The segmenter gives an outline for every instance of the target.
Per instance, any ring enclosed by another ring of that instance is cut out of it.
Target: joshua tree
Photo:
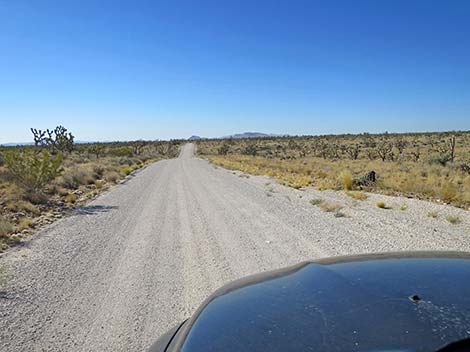
[[[345,150],[349,157],[353,160],[357,160],[359,156],[361,147],[357,144],[354,144],[346,148],[346,150]]]
[[[383,142],[377,144],[376,151],[381,160],[384,161],[389,157],[392,152],[392,146],[389,142],[385,141],[381,141]]]
[[[131,142],[131,147],[132,145],[134,155],[140,155],[143,149],[147,144],[147,142],[142,140],[139,140]]]
[[[74,136],[69,132],[68,134],[66,128],[60,125],[53,130],[46,129],[46,131],[30,128],[33,135],[34,142],[36,146],[49,149],[52,154],[56,154],[59,152],[71,152],[74,147]]]

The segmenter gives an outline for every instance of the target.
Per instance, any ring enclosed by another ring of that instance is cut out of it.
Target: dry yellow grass
[[[238,170],[255,175],[265,175],[273,177],[283,184],[296,188],[312,186],[320,190],[333,189],[345,189],[345,184],[337,177],[346,167],[354,178],[363,176],[366,171],[374,170],[378,176],[378,182],[373,186],[365,188],[370,191],[377,191],[387,194],[396,194],[415,195],[431,199],[441,199],[446,202],[466,208],[470,207],[470,176],[456,170],[438,165],[432,165],[424,163],[404,162],[400,163],[384,162],[377,160],[326,160],[321,158],[311,157],[303,159],[288,160],[242,155],[207,155],[206,158],[215,164],[231,170]],[[350,184],[345,177],[346,185]]]
[[[313,186],[320,190],[332,189],[339,190],[364,189],[368,191],[389,194],[400,194],[433,200],[439,199],[447,203],[466,208],[470,208],[470,131],[458,132],[393,134],[370,135],[372,134],[286,137],[232,140],[204,140],[198,142],[198,153],[219,166],[252,174],[273,176],[281,183],[295,188]],[[375,171],[377,175],[377,183],[365,185],[355,181],[370,171]],[[386,155],[380,155],[384,145],[389,147]],[[222,149],[226,154],[219,154]]]
[[[388,207],[384,201],[377,201],[376,204],[377,207],[383,209],[388,209],[391,207]]]
[[[351,172],[348,170],[342,170],[338,177],[338,181],[339,181],[345,191],[349,191],[352,189],[353,185],[353,178]]]

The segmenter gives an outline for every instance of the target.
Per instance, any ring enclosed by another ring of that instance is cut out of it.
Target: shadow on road
[[[74,215],[94,215],[98,213],[101,213],[108,212],[114,209],[118,209],[118,206],[109,206],[99,205],[95,205],[93,206],[85,206],[74,209]]]

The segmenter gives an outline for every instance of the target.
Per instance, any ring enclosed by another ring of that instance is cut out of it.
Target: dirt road
[[[306,259],[338,254],[407,249],[443,249],[470,250],[468,212],[424,202],[405,199],[407,211],[377,209],[373,205],[374,195],[367,201],[359,203],[333,192],[322,192],[321,196],[344,203],[344,217],[338,218],[311,205],[308,201],[321,193],[313,190],[303,192],[285,188],[264,177],[250,177],[214,167],[205,161],[192,157],[194,146],[188,143],[183,149],[179,158],[150,165],[123,184],[117,186],[68,218],[60,220],[39,234],[27,245],[0,258],[0,264],[13,276],[0,296],[0,350],[8,351],[143,351],[163,332],[190,315],[209,293],[226,282],[252,273],[293,264]],[[456,212],[463,219],[460,225],[451,225],[442,218],[432,219],[425,215],[434,208],[443,213]]]

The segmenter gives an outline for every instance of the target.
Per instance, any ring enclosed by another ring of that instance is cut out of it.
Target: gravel
[[[179,158],[152,164],[68,217],[57,221],[38,234],[24,246],[11,251],[0,258],[0,264],[10,277],[0,291],[0,346],[2,351],[145,351],[158,336],[193,312],[204,298],[221,285],[246,275],[290,265],[307,259],[344,254],[406,250],[470,250],[470,217],[468,211],[425,201],[371,194],[366,201],[357,201],[346,196],[343,192],[289,189],[266,177],[250,176],[215,167],[204,160],[192,158],[194,146],[188,143],[183,149]],[[344,216],[338,217],[309,203],[314,197],[341,204]],[[384,200],[393,209],[381,209],[375,206],[377,200]],[[451,224],[445,219],[449,215],[459,216],[461,223]],[[429,212],[437,212],[437,218],[428,217]]]

